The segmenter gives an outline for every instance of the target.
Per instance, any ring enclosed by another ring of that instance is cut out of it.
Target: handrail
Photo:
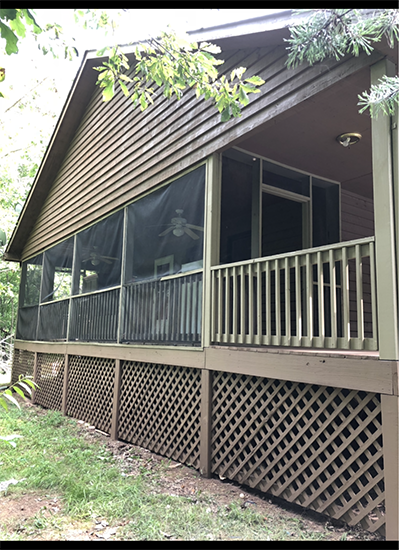
[[[376,310],[375,264],[375,248],[374,237],[361,239],[293,252],[212,267],[211,318],[211,341],[218,344],[247,345],[271,345],[316,348],[357,349],[378,350]]]

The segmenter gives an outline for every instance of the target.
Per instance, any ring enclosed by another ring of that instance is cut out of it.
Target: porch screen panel
[[[202,280],[200,271],[203,267],[205,167],[200,167],[130,205],[128,211],[125,282],[126,288],[126,299],[122,333],[122,341],[161,342],[181,342],[200,343]],[[179,277],[160,281],[163,277],[175,276]]]
[[[79,275],[74,277],[74,283],[73,294],[75,295],[109,288],[120,285],[121,281],[122,244],[123,234],[123,211],[121,210],[79,233],[77,237],[76,269]]]
[[[221,264],[251,259],[251,229],[252,195],[253,161],[251,156],[245,154],[235,150],[225,152],[222,158],[221,218],[221,229],[220,260]]]
[[[314,178],[313,177],[312,184],[313,238],[313,246],[315,247],[339,242],[340,238],[339,233],[339,185]]]
[[[17,339],[32,340],[36,340],[37,325],[42,274],[43,254],[41,254],[23,263],[22,268],[18,317],[16,335]]]
[[[47,302],[60,299],[67,298],[71,295],[72,272],[73,246],[74,239],[71,237],[48,250],[44,253],[43,272],[43,284],[41,302]]]

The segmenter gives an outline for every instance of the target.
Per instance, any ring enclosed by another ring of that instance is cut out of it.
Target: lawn
[[[228,540],[306,540],[311,541],[342,540],[383,540],[378,537],[361,531],[333,525],[325,518],[314,518],[307,512],[284,508],[269,498],[224,480],[201,478],[196,470],[150,453],[144,449],[122,442],[112,442],[109,437],[78,421],[27,403],[21,403],[21,410],[14,407],[0,413],[0,434],[19,434],[15,447],[4,441],[0,441],[0,489],[3,482],[13,480],[18,481],[0,492],[0,540]]]

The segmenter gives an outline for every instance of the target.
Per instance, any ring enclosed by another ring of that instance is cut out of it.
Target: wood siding
[[[138,195],[176,175],[269,120],[325,88],[380,58],[380,54],[347,59],[338,64],[330,60],[314,67],[303,66],[290,71],[285,68],[286,50],[282,47],[232,51],[224,55],[226,72],[237,66],[246,66],[249,74],[258,74],[266,81],[261,94],[253,94],[241,117],[221,125],[219,114],[211,102],[197,101],[192,92],[186,92],[180,102],[167,100],[157,91],[158,100],[147,111],[133,110],[130,102],[119,91],[112,102],[103,103],[99,89],[95,89],[84,115],[22,253],[23,260],[67,237],[131,201]]]
[[[342,241],[352,240],[367,237],[374,236],[374,214],[373,201],[370,199],[342,189],[341,194],[341,215]]]

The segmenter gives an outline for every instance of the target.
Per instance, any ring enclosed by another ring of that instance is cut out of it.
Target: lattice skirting
[[[11,382],[13,385],[17,382],[20,375],[26,376],[33,376],[34,366],[34,353],[25,350],[15,349],[14,351]]]
[[[111,428],[114,381],[115,361],[111,359],[96,358],[81,356],[69,356],[69,363],[67,405],[67,414],[75,418],[81,419],[94,425],[105,432],[110,432]]]
[[[382,531],[385,522],[384,507],[383,458],[380,396],[376,394],[226,373],[215,373],[213,384],[212,419],[212,471],[229,478],[353,525],[358,524],[370,531]]]
[[[54,354],[46,354],[38,353],[36,383],[38,384],[38,388],[35,393],[35,402],[47,408],[55,410],[61,410],[63,389],[64,373],[64,355]]]
[[[372,532],[385,533],[385,502],[380,394],[213,371],[211,394],[211,468],[212,472],[353,525],[358,525]],[[200,468],[200,437],[207,437],[207,428],[200,429],[202,395],[209,396],[208,391],[203,392],[201,370],[189,368],[127,361],[121,361],[119,402],[113,406],[116,363],[113,359],[73,356],[68,357],[68,387],[63,389],[65,364],[63,355],[37,353],[36,381],[41,387],[36,393],[36,401],[46,407],[61,410],[62,396],[66,390],[66,414],[91,423],[107,433],[111,432],[113,410],[118,437],[180,462]],[[34,353],[16,349],[14,355],[12,379],[16,382],[19,374],[33,374]]]
[[[120,400],[119,429],[119,438],[147,448],[152,451],[199,468],[201,371],[196,369],[130,362],[123,362],[122,366]]]

